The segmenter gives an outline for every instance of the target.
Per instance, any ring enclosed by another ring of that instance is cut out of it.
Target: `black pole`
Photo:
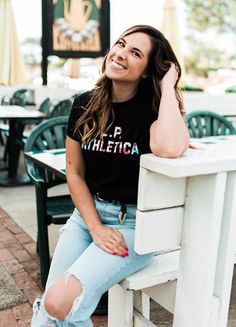
[[[47,15],[48,11],[47,4],[47,0],[42,0],[42,37],[41,41],[42,49],[42,56],[41,69],[42,75],[43,85],[47,85],[47,77],[48,59],[47,61],[48,53],[48,19]]]

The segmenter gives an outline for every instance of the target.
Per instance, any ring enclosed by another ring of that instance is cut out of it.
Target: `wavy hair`
[[[149,36],[152,44],[152,47],[149,55],[146,73],[146,78],[141,78],[138,88],[142,94],[147,94],[151,96],[153,110],[158,114],[159,107],[161,96],[160,82],[170,67],[170,62],[174,63],[178,72],[178,78],[174,87],[177,101],[178,101],[180,111],[184,112],[181,90],[178,87],[178,83],[181,76],[181,67],[171,46],[168,41],[160,31],[148,25],[135,25],[124,32],[118,39],[134,33],[144,33]],[[75,132],[79,134],[83,143],[86,143],[93,138],[103,138],[103,134],[107,131],[114,121],[114,112],[112,106],[112,98],[111,94],[112,90],[112,81],[106,76],[105,71],[107,54],[104,58],[101,71],[102,73],[91,93],[91,97],[83,113],[75,124]]]

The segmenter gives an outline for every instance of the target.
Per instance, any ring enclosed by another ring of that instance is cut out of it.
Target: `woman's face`
[[[122,36],[111,49],[107,56],[105,68],[105,73],[108,78],[114,81],[120,82],[133,83],[138,83],[140,79],[145,74],[152,45],[149,36],[144,33],[140,32],[136,32],[126,36]]]

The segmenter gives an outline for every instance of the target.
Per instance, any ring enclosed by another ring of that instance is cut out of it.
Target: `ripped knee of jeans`
[[[76,310],[78,310],[81,302],[84,296],[84,286],[72,273],[67,273],[60,278],[51,285],[48,289],[44,295],[44,302],[45,308],[47,312],[50,316],[54,317],[58,320],[65,320],[68,315],[72,314]]]

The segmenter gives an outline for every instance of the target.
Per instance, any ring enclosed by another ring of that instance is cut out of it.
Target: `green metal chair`
[[[190,137],[195,138],[201,138],[207,136],[214,136],[221,135],[236,134],[236,130],[230,121],[225,118],[225,117],[214,112],[208,111],[195,111],[187,114],[186,119]]]
[[[74,208],[70,195],[68,194],[53,196],[49,196],[48,190],[59,184],[65,183],[65,181],[59,178],[45,169],[36,165],[28,159],[25,159],[25,163],[26,169],[35,186],[36,198],[37,220],[38,231],[37,248],[40,260],[41,276],[41,283],[44,288],[46,281],[50,265],[49,241],[48,232],[48,226],[51,224],[64,224],[71,215]],[[51,149],[64,148],[65,146],[66,127],[68,118],[66,117],[55,117],[42,122],[35,127],[27,139],[24,150],[25,152],[34,151],[41,151]]]
[[[25,107],[27,103],[28,91],[28,89],[18,89],[20,90],[16,90],[12,96],[10,100],[10,105],[17,105]]]
[[[48,116],[50,115],[50,111],[52,107],[52,99],[49,97],[48,97],[44,99],[39,106],[38,110],[43,113],[47,115]]]
[[[15,91],[14,92],[10,98],[8,96],[4,96],[1,101],[1,104],[4,105],[16,105],[23,106],[23,108],[26,104],[27,103],[28,89],[24,88],[20,88],[22,89],[18,89]]]
[[[2,106],[3,105],[16,105],[20,106],[25,107],[27,103],[28,89],[24,88],[22,88],[15,91],[10,98],[8,96],[4,96],[1,101]],[[9,126],[6,122],[5,124],[3,119],[3,123],[0,123],[0,132],[2,136],[0,138],[2,141],[2,145],[6,146],[5,147],[4,151],[3,160],[5,168],[7,168],[8,162],[8,144],[9,130]],[[20,125],[18,128],[22,128]]]
[[[72,105],[72,100],[70,99],[66,99],[59,101],[52,109],[52,111],[50,113],[50,117],[66,116],[68,117],[70,113]]]
[[[49,97],[47,97],[41,102],[38,108],[38,111],[45,114],[47,117],[51,117],[50,116],[51,109],[53,105],[52,103],[52,99]],[[42,120],[28,119],[24,119],[21,124],[25,125],[29,125],[33,126],[38,124],[41,123]],[[31,131],[29,130],[25,131],[24,130],[22,142],[24,147],[25,142],[29,135]]]

